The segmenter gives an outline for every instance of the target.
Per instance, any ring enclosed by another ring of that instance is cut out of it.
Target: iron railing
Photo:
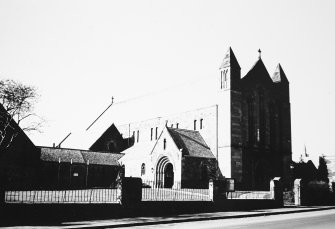
[[[5,203],[32,203],[36,204],[61,203],[98,203],[96,204],[103,203],[118,203],[117,196],[117,189],[82,189],[80,190],[41,190],[19,191],[6,191],[5,196]]]
[[[142,201],[212,201],[210,197],[209,189],[203,189],[183,188],[179,188],[181,187],[180,183],[175,182],[172,187],[168,188],[150,181],[151,182],[143,182],[142,195]]]

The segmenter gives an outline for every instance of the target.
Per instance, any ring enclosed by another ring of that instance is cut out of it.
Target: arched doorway
[[[174,182],[174,178],[173,165],[170,163],[166,164],[166,165],[164,169],[164,188],[172,188]]]
[[[160,159],[157,164],[156,171],[156,187],[171,188],[173,187],[174,181],[174,172],[172,163],[169,160],[165,155],[164,157],[160,158]]]

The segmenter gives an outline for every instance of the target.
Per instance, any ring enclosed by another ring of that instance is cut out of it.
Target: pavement
[[[201,213],[185,214],[170,216],[141,217],[127,218],[116,219],[102,220],[95,220],[75,222],[64,222],[57,226],[57,228],[107,228],[130,227],[139,226],[154,225],[165,224],[178,223],[200,221],[210,220],[227,219],[237,218],[252,217],[272,215],[285,214],[289,214],[301,212],[320,211],[324,210],[335,209],[335,206],[309,206],[307,207],[287,207],[272,209],[264,209],[258,210],[221,212]]]

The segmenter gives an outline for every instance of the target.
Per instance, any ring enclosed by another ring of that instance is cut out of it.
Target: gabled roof
[[[117,128],[114,124],[114,123],[109,127],[105,131],[89,148],[89,150],[93,151],[97,151],[101,152],[102,151],[106,151],[116,153],[122,152],[123,150],[127,148],[133,143],[133,139],[132,137],[124,139],[122,135]],[[112,143],[112,147],[110,146]]]
[[[41,151],[41,157],[40,157],[42,161],[54,162],[58,162],[59,160],[62,162],[71,162],[72,159],[72,163],[80,163],[84,164],[85,162],[82,155],[80,150],[67,149],[61,148],[54,148],[44,147],[40,147]]]
[[[208,147],[206,143],[198,131],[171,128],[167,127],[167,129],[171,136],[173,140],[179,149],[182,149],[183,155],[191,156],[194,157],[215,158],[209,147]]]
[[[27,147],[31,148],[35,148],[35,145],[27,135],[17,123],[15,120],[10,118],[11,117],[10,115],[1,103],[0,104],[0,130],[4,130],[5,127],[2,125],[8,121],[6,120],[10,120],[9,127],[5,132],[7,132],[4,139],[3,143],[4,145],[11,141],[9,136],[11,136],[17,134],[17,136],[13,139],[10,147],[12,147],[15,145],[23,145],[26,149],[27,151]]]
[[[102,135],[88,148],[91,150],[109,150],[105,148],[102,144],[103,144],[105,139],[113,139],[117,141],[122,141],[123,139],[120,133],[114,124],[114,122],[112,125],[108,127]]]
[[[278,64],[274,73],[272,77],[272,81],[275,83],[280,83],[282,82],[289,83],[289,82],[280,64]]]
[[[41,150],[41,154],[40,158],[42,161],[53,162],[60,162],[58,161],[65,162],[70,163],[70,162],[80,164],[86,164],[89,160],[89,164],[102,165],[110,165],[114,166],[118,165],[118,161],[124,154],[109,153],[105,153],[89,151],[84,150],[72,149],[59,148],[45,147],[39,147]]]
[[[226,53],[221,65],[219,69],[225,68],[231,66],[238,67],[240,70],[240,66],[231,47],[229,47],[228,51]]]
[[[270,82],[272,83],[271,77],[270,76],[261,58],[260,57],[248,72],[248,73],[241,79],[245,81],[247,79],[253,79],[251,80],[259,79],[260,77],[265,79],[265,80]]]

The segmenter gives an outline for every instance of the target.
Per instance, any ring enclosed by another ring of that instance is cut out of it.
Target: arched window
[[[145,163],[142,163],[141,168],[141,176],[145,175]]]
[[[255,141],[255,134],[254,119],[254,105],[253,98],[251,95],[251,99],[250,97],[247,102],[248,106],[248,138],[249,144],[253,144]]]
[[[265,93],[263,88],[259,88],[258,94],[259,96],[259,127],[257,135],[257,141],[261,143],[261,144],[265,144],[265,137],[266,121],[266,117],[265,112],[266,114],[264,102],[265,102]]]
[[[194,130],[196,130],[196,128],[197,120],[194,120]]]
[[[156,127],[155,132],[155,140],[157,140],[158,136],[158,127]]]
[[[201,117],[200,122],[200,129],[203,129],[203,119]]]
[[[166,139],[164,139],[163,144],[164,151],[166,148]]]
[[[204,181],[208,181],[208,169],[206,164],[207,163],[201,162],[200,166],[201,172],[201,180]]]
[[[229,69],[225,69],[227,70],[221,71],[221,85],[220,83],[221,89],[226,88],[227,88],[228,80],[227,76],[228,70]]]
[[[272,150],[273,148],[274,146],[275,148],[276,131],[276,121],[275,114],[274,103],[272,100],[269,104],[269,116],[270,134],[270,146]]]
[[[112,140],[112,142],[111,140],[108,144],[108,148],[110,152],[115,152],[116,148],[116,142]]]

